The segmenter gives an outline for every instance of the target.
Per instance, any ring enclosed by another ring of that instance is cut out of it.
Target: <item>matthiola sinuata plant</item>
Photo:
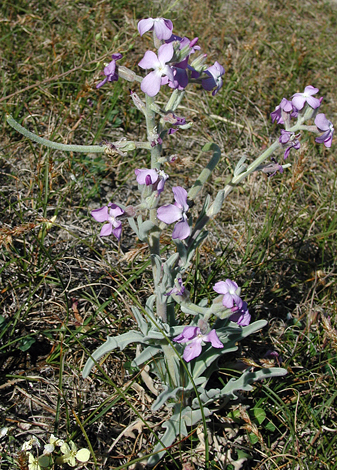
[[[120,202],[107,202],[106,206],[93,210],[91,216],[102,225],[100,237],[111,236],[121,239],[123,224],[128,223],[138,238],[148,244],[152,268],[154,294],[149,296],[143,309],[137,306],[131,308],[139,328],[114,337],[109,337],[89,358],[83,370],[83,377],[87,377],[99,359],[116,348],[122,349],[132,343],[140,345],[132,365],[141,368],[147,363],[150,372],[142,371],[142,376],[156,398],[152,406],[154,412],[165,405],[172,409],[171,415],[163,425],[164,431],[148,461],[148,465],[155,465],[178,435],[186,436],[189,428],[212,414],[218,400],[237,399],[237,391],[251,389],[251,383],[257,380],[285,374],[286,370],[276,367],[255,369],[248,366],[239,378],[229,380],[223,388],[212,388],[209,382],[212,373],[218,369],[218,361],[224,354],[238,350],[237,343],[265,326],[268,322],[261,320],[252,322],[247,303],[242,299],[240,287],[233,279],[222,279],[212,287],[217,294],[210,305],[205,297],[196,305],[191,299],[183,280],[193,264],[195,252],[207,235],[206,226],[221,210],[224,200],[241,181],[254,171],[260,171],[272,175],[290,166],[277,160],[272,154],[283,150],[285,160],[294,151],[300,148],[300,138],[303,131],[318,133],[316,141],[330,148],[334,130],[332,123],[319,110],[323,98],[316,98],[319,89],[307,85],[303,93],[295,93],[290,100],[284,98],[271,114],[272,120],[283,127],[278,138],[257,158],[246,165],[244,157],[237,163],[232,180],[218,192],[213,201],[207,195],[199,215],[194,218],[189,209],[220,159],[220,148],[214,143],[207,143],[202,150],[213,154],[191,189],[173,185],[174,203],[162,205],[161,198],[169,177],[162,169],[164,163],[170,164],[176,157],[163,155],[163,141],[175,132],[185,130],[193,126],[176,113],[187,87],[196,84],[215,95],[220,91],[225,71],[217,60],[213,65],[206,65],[207,55],[199,52],[198,38],[191,39],[174,35],[172,22],[164,18],[148,18],[139,21],[138,30],[141,36],[152,30],[155,51],[149,50],[139,62],[141,76],[120,64],[123,55],[114,52],[111,62],[104,67],[105,78],[95,87],[102,88],[122,78],[132,84],[131,97],[135,106],[143,113],[147,128],[147,141],[141,142],[123,140],[99,146],[64,145],[47,141],[24,129],[8,115],[7,120],[15,129],[37,142],[59,150],[99,153],[115,151],[123,155],[138,148],[147,149],[151,154],[151,168],[136,168],[134,177],[138,184],[140,195],[139,205],[127,208]],[[172,234],[172,248],[167,260],[161,255],[160,236],[164,230]],[[160,91],[172,89],[166,105],[158,105],[155,100]],[[177,310],[185,314],[183,325],[177,317]],[[157,389],[152,381],[153,374],[157,377]],[[138,95],[139,84],[144,97]],[[304,124],[313,119],[315,124]]]

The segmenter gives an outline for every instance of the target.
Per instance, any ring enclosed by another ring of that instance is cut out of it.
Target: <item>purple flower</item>
[[[168,131],[168,135],[173,134],[180,128],[178,127],[186,124],[186,119],[183,117],[176,116],[174,113],[171,112],[163,116],[163,121],[169,123],[174,126],[178,126],[175,128],[169,128]]]
[[[112,55],[112,61],[105,67],[103,72],[106,77],[103,81],[99,83],[96,87],[98,89],[108,82],[116,81],[118,80],[118,76],[116,68],[116,61],[122,58],[122,54],[118,53]]]
[[[263,168],[261,168],[262,172],[267,173],[269,178],[275,175],[278,171],[282,174],[284,170],[282,165],[280,165],[272,156],[271,160],[273,161],[263,166]]]
[[[291,148],[298,149],[300,148],[300,143],[298,139],[300,136],[300,134],[296,134],[293,132],[287,131],[283,129],[281,131],[281,136],[279,137],[279,141],[283,146],[287,146],[287,147],[284,153],[284,159],[286,159],[289,155]]]
[[[298,110],[302,110],[306,102],[314,109],[316,109],[320,106],[321,102],[321,100],[312,96],[313,95],[317,93],[320,90],[310,85],[305,88],[305,89],[303,93],[295,93],[292,97],[292,103]]]
[[[158,174],[156,170],[154,169],[136,169],[135,171],[137,182],[141,185],[145,184],[148,186],[155,183],[156,182],[158,178]]]
[[[159,92],[162,80],[161,77],[165,75],[167,76],[169,80],[174,80],[173,72],[170,66],[166,65],[172,58],[174,53],[172,44],[163,44],[158,50],[158,56],[152,51],[146,51],[145,55],[138,65],[144,69],[148,69],[152,68],[155,70],[144,77],[141,83],[141,88],[143,92],[152,97],[156,95]]]
[[[172,34],[173,26],[172,21],[164,18],[148,18],[139,21],[138,26],[138,30],[141,37],[144,33],[153,29],[157,38],[160,40],[168,40]]]
[[[178,186],[178,187],[171,188],[174,194],[175,203],[160,207],[157,210],[157,218],[167,224],[171,224],[178,221],[175,226],[172,235],[172,239],[178,239],[182,240],[187,238],[190,234],[190,228],[187,219],[186,212],[188,211],[189,207],[187,203],[187,191],[183,188]]]
[[[316,127],[317,126],[318,130],[323,132],[323,134],[314,140],[318,143],[324,143],[324,144],[327,148],[331,147],[332,139],[334,131],[334,127],[332,123],[325,117],[325,114],[321,113],[316,115],[315,122]]]
[[[187,343],[183,353],[183,358],[187,363],[201,354],[202,350],[203,343],[210,342],[214,348],[222,348],[223,345],[219,339],[215,330],[213,328],[207,335],[203,335],[199,327],[188,326],[184,328],[182,333],[172,340],[179,343]]]
[[[295,107],[292,103],[293,102],[289,101],[285,98],[283,98],[279,106],[276,106],[275,110],[271,113],[272,122],[277,122],[277,124],[284,124],[284,119],[288,119],[288,121],[290,117],[297,117],[298,113],[297,109]]]
[[[96,221],[101,222],[109,222],[103,226],[100,233],[101,237],[105,236],[109,236],[111,233],[119,240],[121,236],[122,230],[122,224],[120,220],[117,220],[117,217],[123,215],[125,211],[121,208],[115,204],[109,202],[108,206],[93,210],[91,214]]]
[[[223,295],[222,304],[227,308],[232,308],[236,305],[240,310],[243,305],[243,301],[236,292],[239,288],[237,284],[233,281],[226,279],[226,281],[221,281],[216,283],[213,288],[216,292]]]
[[[240,326],[245,326],[249,325],[251,319],[251,315],[249,313],[247,304],[244,300],[241,307],[233,307],[232,310],[234,313],[229,318],[230,321],[235,322]]]
[[[183,295],[185,291],[185,287],[183,286],[183,282],[181,278],[177,278],[176,280],[175,287],[172,288],[168,293],[164,294],[164,295],[168,296],[174,294],[178,296],[183,296]]]
[[[206,74],[209,75],[209,78],[203,79],[201,83],[203,88],[209,91],[216,87],[216,88],[212,93],[213,97],[219,91],[223,84],[222,75],[224,75],[225,71],[225,69],[216,61],[212,66],[208,67],[205,71]]]
[[[137,182],[141,185],[145,184],[148,186],[153,184],[153,189],[158,191],[158,195],[163,191],[165,182],[168,178],[168,176],[163,170],[149,169],[136,169],[135,171]]]
[[[179,68],[174,67],[172,68],[174,79],[169,81],[168,77],[163,78],[161,83],[162,85],[166,84],[170,87],[174,89],[183,90],[188,84],[188,76],[186,70]]]

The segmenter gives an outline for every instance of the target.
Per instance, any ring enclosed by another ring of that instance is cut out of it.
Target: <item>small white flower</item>
[[[22,450],[24,451],[31,450],[33,446],[40,447],[40,444],[38,440],[34,435],[30,440],[26,441],[22,446]]]
[[[7,427],[2,427],[0,430],[0,438],[5,437],[7,435],[9,428]]]

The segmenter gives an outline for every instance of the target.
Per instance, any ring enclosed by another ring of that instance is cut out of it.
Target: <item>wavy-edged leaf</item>
[[[138,332],[133,330],[115,337],[108,337],[106,342],[101,345],[92,355],[87,361],[82,372],[83,378],[87,378],[92,368],[99,359],[110,352],[119,347],[122,350],[130,344],[135,342],[142,343],[144,342],[144,335]]]

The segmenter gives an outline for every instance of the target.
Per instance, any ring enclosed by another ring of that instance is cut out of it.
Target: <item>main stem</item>
[[[146,113],[147,139],[153,146],[153,141],[155,144],[151,149],[151,169],[160,169],[160,164],[159,159],[161,155],[162,147],[161,145],[154,142],[160,131],[156,126],[155,113],[151,108],[151,106],[154,102],[154,98],[149,96],[146,93]],[[150,211],[150,221],[157,227],[149,233],[148,239],[150,254],[160,256],[160,230],[158,226],[157,215],[157,209],[153,207]],[[157,313],[158,317],[165,323],[167,323],[167,315],[166,302],[161,301],[162,296],[160,294],[158,285],[155,285]],[[154,282],[156,284],[157,274],[157,266],[152,256],[151,261]]]

